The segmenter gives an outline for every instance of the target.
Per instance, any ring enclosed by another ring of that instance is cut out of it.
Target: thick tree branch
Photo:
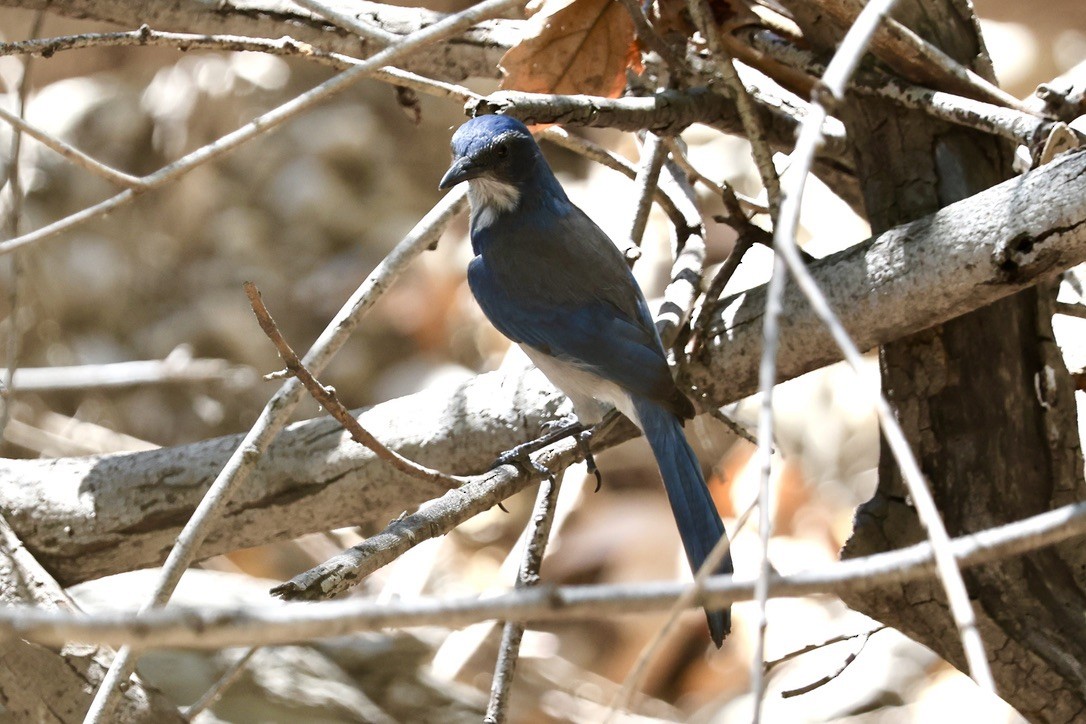
[[[977,308],[1086,260],[1086,153],[1078,152],[816,264],[813,271],[860,347],[867,348]],[[0,509],[7,511],[10,524],[48,570],[64,585],[162,562],[181,527],[238,441],[235,436],[157,451],[81,458],[0,461]],[[360,449],[328,418],[296,424],[283,433],[238,492],[200,550],[201,557],[344,525],[361,524],[365,530],[380,530],[388,520],[445,491],[391,471],[369,451]],[[426,465],[463,475],[487,469],[496,452],[538,435],[541,423],[554,415],[562,399],[536,374],[508,376],[495,373],[481,376],[453,390],[433,389],[371,408],[359,420],[364,426],[387,431],[388,445]],[[751,394],[756,388],[763,287],[727,299],[718,313],[716,333],[691,363],[690,378],[719,406]],[[836,346],[795,291],[785,296],[780,371],[784,380],[838,360]]]
[[[868,349],[975,310],[1086,260],[1086,153],[1075,151],[1036,171],[1018,177],[818,262],[811,271],[860,349]],[[722,301],[705,343],[688,372],[694,383],[715,401],[733,400],[755,388],[764,290],[760,287]],[[794,288],[785,293],[780,369],[781,379],[788,379],[841,359],[835,343]]]

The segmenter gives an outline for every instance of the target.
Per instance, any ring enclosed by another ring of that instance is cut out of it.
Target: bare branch
[[[671,47],[663,36],[656,29],[645,14],[645,9],[634,0],[620,0],[633,22],[635,32],[643,48],[654,51],[658,55],[672,75],[686,75],[691,71],[681,51]]]
[[[172,47],[182,51],[197,49],[256,52],[279,56],[304,58],[341,71],[362,65],[365,61],[350,55],[327,51],[287,36],[275,39],[229,35],[200,34],[160,31],[143,24],[138,30],[112,33],[91,33],[0,43],[0,55],[32,54],[51,56],[61,51],[92,47],[147,46]],[[480,98],[478,94],[458,85],[425,77],[416,73],[389,66],[365,72],[369,77],[434,96],[455,98],[463,102]],[[84,155],[60,140],[28,126],[26,132],[63,155]],[[107,167],[106,174],[111,174],[120,185],[134,186],[144,183],[142,179],[128,176]],[[87,163],[93,165],[99,163],[91,159]],[[8,116],[0,115],[5,121]]]
[[[235,35],[253,38],[280,38],[286,28],[293,39],[328,52],[367,57],[379,52],[384,44],[346,32],[309,12],[274,0],[247,0],[243,3],[226,0],[212,4],[175,2],[171,0],[144,0],[136,4],[122,0],[0,0],[0,5],[45,10],[50,13],[74,18],[99,20],[123,27],[136,27],[144,23],[163,30],[212,35]],[[454,42],[419,48],[405,60],[412,71],[455,82],[474,76],[496,78],[498,60],[523,34],[523,20],[491,20],[480,23]],[[450,16],[420,8],[401,7],[360,0],[351,4],[359,21],[395,35],[406,36],[430,28]]]
[[[79,615],[51,612],[29,607],[0,608],[0,632],[55,646],[68,641],[157,648],[182,647],[208,649],[242,645],[274,645],[293,641],[341,635],[355,631],[422,626],[456,627],[491,619],[531,621],[588,619],[665,610],[692,587],[688,584],[649,582],[631,585],[539,586],[489,597],[423,598],[391,604],[356,598],[327,602],[319,606],[295,605],[261,608],[192,609],[179,607],[153,610],[134,615],[127,611]],[[798,574],[770,577],[771,595],[784,598],[867,590],[935,576],[932,544],[925,542],[890,552],[838,562]],[[1078,503],[952,540],[951,552],[963,568],[993,562],[1086,534],[1086,503]],[[753,582],[717,576],[707,582],[703,593],[690,602],[692,607],[721,607],[753,598]]]
[[[395,33],[388,32],[376,24],[361,22],[358,17],[349,15],[323,2],[316,0],[293,0],[296,4],[309,10],[333,22],[343,29],[356,33],[361,37],[386,46],[400,40],[401,36]]]
[[[674,198],[683,218],[682,225],[674,224],[672,239],[673,262],[670,274],[670,280],[664,291],[663,298],[654,324],[666,349],[673,346],[677,341],[700,293],[700,285],[706,257],[705,229],[694,190],[687,181],[677,164],[669,158],[664,166],[659,186],[670,196]]]
[[[119,171],[93,158],[67,143],[28,123],[20,116],[0,107],[0,118],[21,132],[33,138],[70,161],[116,185],[128,188],[139,188],[143,183],[141,179]],[[2,51],[5,44],[0,44],[0,55],[5,55]]]
[[[921,111],[946,122],[1003,137],[1034,149],[1045,139],[1052,122],[1030,112],[976,100],[972,98],[910,84],[898,78],[867,70],[860,72],[848,86],[849,90],[865,95],[888,99],[906,108]],[[750,34],[751,44],[785,64],[814,76],[823,76],[826,67],[809,51],[799,48],[769,32],[760,31]]]
[[[1056,312],[1060,314],[1086,319],[1086,304],[1078,303],[1056,302]]]
[[[514,91],[501,91],[466,105],[470,115],[500,113],[513,116],[529,125],[557,123],[565,125],[607,128],[629,131],[645,130],[660,135],[674,135],[695,123],[702,123],[734,135],[743,135],[744,130],[734,102],[725,96],[704,88],[694,88],[686,90],[666,89],[649,96],[612,99],[595,96],[539,94]],[[808,110],[780,97],[774,105],[760,106],[760,112],[771,143],[778,149],[790,149],[799,120]],[[831,121],[828,125],[824,157],[845,168],[851,167],[843,126]]]
[[[809,653],[840,643],[859,637],[868,637],[888,627],[884,624],[880,624],[870,629],[859,633],[838,635],[818,643],[808,645],[797,650],[792,651],[779,658],[765,663],[765,667],[767,672],[784,663]]]
[[[667,149],[661,138],[651,132],[646,132],[641,150],[641,164],[635,177],[636,197],[636,204],[627,241],[630,245],[626,250],[627,261],[631,263],[637,258],[647,223],[654,193],[657,189],[660,172],[667,154]],[[636,250],[636,255],[630,255]]]
[[[860,349],[865,350],[946,321],[989,304],[1086,261],[1086,151],[1062,155],[1047,165],[1008,181],[813,264],[810,272]],[[699,390],[722,405],[754,390],[759,346],[757,339],[765,292],[764,286],[732,296],[721,304],[708,328],[704,345],[693,356],[688,374]],[[780,374],[784,380],[840,360],[837,344],[806,303],[799,289],[791,289],[785,294]]]
[[[845,658],[837,669],[813,682],[798,688],[786,690],[781,693],[782,698],[789,698],[802,695],[811,692],[832,681],[843,673],[855,660],[864,649],[873,634],[884,626],[859,635],[861,640],[857,650],[851,653]]]
[[[893,18],[887,18],[876,30],[870,44],[871,52],[905,78],[964,95],[1023,111],[1029,111],[1019,100],[970,69],[964,66]],[[851,0],[826,0],[818,6],[842,28],[848,28],[857,21],[861,5]]]
[[[777,377],[778,323],[786,280],[783,260],[776,254],[766,297],[763,338],[763,348],[759,374],[759,391],[761,395],[758,424],[756,457],[760,471],[758,507],[761,550],[756,599],[758,610],[755,644],[751,665],[752,677],[753,723],[760,723],[764,684],[763,663],[767,619],[768,581],[771,570],[769,558],[769,543],[772,533],[772,521],[770,511],[770,479],[773,453],[772,446],[774,424],[772,400]],[[781,206],[781,185],[763,124],[750,93],[738,75],[731,57],[721,39],[721,34],[706,0],[687,0],[687,6],[711,50],[711,66],[733,92],[745,135],[750,142],[752,156],[767,194],[771,222],[775,229]]]
[[[14,387],[14,373],[19,364],[19,359],[22,347],[22,331],[18,322],[20,308],[23,271],[24,266],[22,257],[15,257],[10,262],[11,281],[8,296],[9,309],[8,320],[10,327],[5,351],[6,367],[0,380],[0,441],[4,438],[5,430],[11,418],[10,396]],[[9,236],[17,236],[20,229],[24,199],[24,191],[20,176],[20,158],[22,154],[22,132],[15,128],[10,139],[6,185],[8,200],[5,216],[4,232]],[[32,65],[30,58],[21,64],[21,71],[14,92],[17,113],[7,115],[20,121],[25,114],[29,85],[28,81]],[[39,10],[32,20],[30,30],[32,34],[39,33],[44,14]]]
[[[554,123],[576,126],[615,128],[630,131],[644,130],[661,135],[675,135],[694,123],[702,123],[733,135],[743,135],[744,131],[734,101],[703,87],[684,90],[667,89],[651,96],[614,99],[583,95],[569,96],[502,91],[465,105],[469,114],[501,113],[514,116],[529,125]],[[842,125],[833,119],[825,123],[826,138],[814,170],[841,198],[855,208],[862,208],[861,197],[853,175],[853,165]],[[755,93],[769,142],[779,151],[791,148],[799,120],[807,113],[806,107],[766,90]]]
[[[179,348],[162,360],[144,360],[93,365],[63,366],[39,368],[21,368],[15,371],[12,394],[83,389],[96,389],[166,384],[223,383],[236,387],[251,386],[259,378],[251,368],[234,365],[225,359],[192,359],[190,351]]]

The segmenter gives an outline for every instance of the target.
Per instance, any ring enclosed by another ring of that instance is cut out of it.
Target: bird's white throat
[[[484,228],[492,224],[499,214],[513,210],[519,202],[520,191],[514,185],[488,178],[479,177],[469,180],[469,199],[472,209],[473,227],[479,229]]]

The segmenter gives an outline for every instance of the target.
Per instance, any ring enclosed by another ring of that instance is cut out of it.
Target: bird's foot
[[[528,462],[533,470],[539,471],[538,465],[530,460],[530,455],[565,437],[578,434],[585,430],[584,426],[574,417],[569,417],[543,424],[544,434],[538,438],[518,445],[511,449],[500,454],[495,461],[495,466],[507,464],[517,465],[523,468]]]
[[[552,477],[551,471],[531,458],[532,454],[546,445],[537,446],[538,440],[533,440],[521,444],[500,454],[496,459],[492,467],[497,467],[503,465],[511,465],[522,470],[530,475],[539,474],[545,477]]]
[[[508,464],[516,466],[531,474],[537,473],[547,476],[551,475],[550,471],[532,459],[532,454],[565,437],[574,437],[579,450],[585,458],[588,472],[596,477],[598,492],[602,485],[602,476],[595,463],[590,446],[593,432],[592,428],[586,428],[574,415],[544,423],[543,428],[544,433],[541,437],[521,444],[500,454],[495,462],[495,466]]]
[[[601,473],[596,465],[590,445],[593,436],[594,428],[581,429],[575,436],[577,445],[585,460],[587,472],[595,476],[596,482],[596,486],[594,492],[599,492],[602,487],[603,482]]]

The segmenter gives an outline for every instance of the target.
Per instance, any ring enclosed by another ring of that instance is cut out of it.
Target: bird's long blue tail
[[[684,434],[681,421],[673,413],[652,401],[635,397],[633,401],[646,437],[657,461],[667,494],[691,568],[696,572],[720,538],[725,535],[724,527],[709,492],[699,463]],[[717,647],[721,646],[724,638],[730,631],[730,609],[706,611],[711,636]],[[715,573],[732,573],[733,567],[730,552]]]

